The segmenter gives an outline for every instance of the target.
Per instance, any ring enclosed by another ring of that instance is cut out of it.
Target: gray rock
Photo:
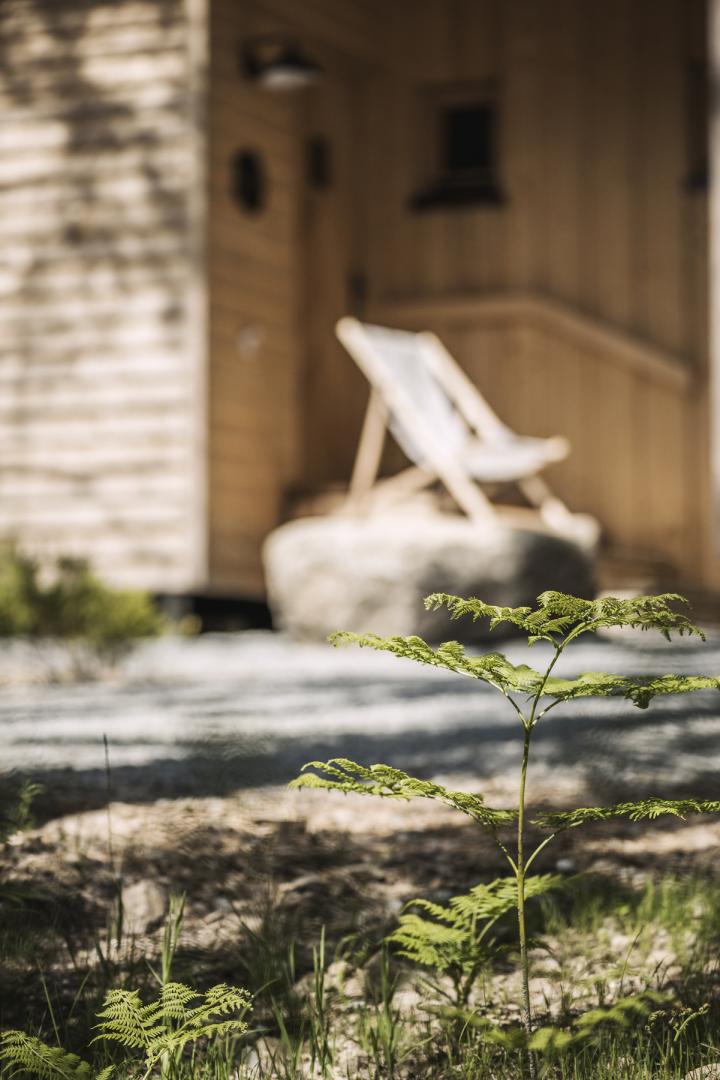
[[[123,906],[125,921],[131,932],[142,933],[149,931],[159,924],[165,916],[167,911],[168,899],[166,890],[153,880],[144,879],[135,882],[123,889]]]
[[[488,639],[487,625],[464,620],[454,623],[449,636],[447,614],[425,612],[422,597],[436,591],[479,597],[487,602],[512,606],[532,604],[539,593],[549,588],[586,596],[592,595],[592,567],[590,558],[576,543],[549,532],[500,522],[482,526],[458,515],[397,513],[358,518],[340,515],[296,520],[280,527],[267,538],[263,552],[269,601],[276,625],[299,638],[322,639],[338,628],[359,632],[371,630],[380,634],[417,634],[434,641],[456,635],[467,641]]]

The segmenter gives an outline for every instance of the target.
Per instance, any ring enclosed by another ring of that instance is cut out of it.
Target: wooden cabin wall
[[[198,132],[193,117],[195,84],[191,12],[179,0],[5,0],[0,6],[0,386],[0,533],[35,551],[87,556],[107,579],[158,590],[183,591],[195,585],[202,553],[196,535],[200,496],[197,467],[202,411],[198,411],[197,364],[190,307],[194,291],[192,193],[197,182]]]
[[[573,508],[598,514],[610,544],[668,562],[686,579],[711,581],[715,574],[706,521],[706,194],[688,187],[688,63],[704,51],[704,3],[693,0],[610,0],[600,5],[563,0],[408,0],[395,5],[382,24],[392,62],[368,79],[363,107],[365,137],[358,165],[366,180],[355,210],[367,224],[359,263],[368,286],[366,312],[374,317],[437,329],[504,419],[526,434],[566,433],[573,442],[572,458],[547,476]],[[502,205],[413,211],[408,203],[425,179],[420,162],[429,133],[421,112],[420,91],[429,84],[497,79],[500,96]],[[308,401],[308,426],[314,440],[310,485],[319,486],[348,479],[365,396],[348,359],[345,374],[336,369],[331,405],[319,389]],[[564,317],[512,318],[473,303],[479,298],[517,295],[560,303]],[[659,362],[641,368],[625,363],[626,345],[651,348]],[[601,336],[574,330],[573,317],[590,320]],[[613,346],[601,334],[605,329],[620,335]],[[469,303],[444,307],[441,301],[458,297]]]
[[[211,7],[209,117],[210,121],[208,261],[210,300],[209,443],[209,553],[212,590],[261,596],[263,584],[260,550],[263,539],[283,518],[287,493],[305,484],[314,443],[308,433],[316,419],[307,412],[308,396],[316,392],[328,405],[335,386],[322,384],[328,371],[327,356],[338,352],[331,335],[332,317],[345,311],[343,245],[338,234],[345,220],[335,212],[338,172],[348,179],[348,154],[332,146],[333,195],[315,198],[307,181],[307,140],[332,128],[333,136],[339,128],[334,92],[272,93],[244,77],[239,66],[240,49],[259,34],[293,33],[304,51],[332,74],[355,70],[378,51],[373,27],[381,24],[382,6],[378,0],[322,0],[309,6],[288,0],[213,0]],[[257,153],[266,181],[266,200],[256,212],[245,210],[234,197],[231,180],[231,160],[240,151]],[[340,357],[340,369],[347,375],[347,366]]]

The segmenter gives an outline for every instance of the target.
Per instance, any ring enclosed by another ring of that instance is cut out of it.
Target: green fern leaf
[[[415,778],[402,771],[383,764],[377,764],[367,767],[347,759],[336,758],[325,762],[318,761],[307,763],[303,768],[303,774],[291,782],[290,786],[330,789],[343,792],[407,800],[417,797],[439,801],[458,810],[483,825],[494,828],[512,823],[516,818],[516,811],[492,809],[485,805],[482,796],[451,790],[433,782]],[[316,769],[317,773],[307,773],[307,769]]]
[[[451,898],[448,905],[465,918],[476,919],[496,919],[510,911],[515,910],[517,903],[517,881],[513,878],[503,878],[486,885],[477,885],[466,895]],[[545,894],[564,885],[564,879],[559,875],[546,874],[530,876],[525,879],[525,899],[529,900]]]
[[[93,1080],[91,1065],[82,1060],[78,1056],[59,1047],[50,1047],[37,1038],[17,1030],[8,1030],[0,1035],[0,1059],[5,1069],[13,1069],[12,1075],[23,1073],[36,1077],[40,1080]],[[99,1075],[95,1080],[104,1080],[111,1075],[112,1067]]]
[[[127,1048],[138,1049],[148,1049],[154,1038],[162,1035],[165,1030],[161,1013],[157,1002],[147,1006],[143,1005],[138,992],[119,989],[113,989],[107,995],[102,1009],[98,1014],[100,1033],[96,1038],[118,1042]]]
[[[644,680],[630,680],[628,685],[623,692],[624,696],[640,708],[647,708],[653,697],[661,695],[684,693],[708,689],[720,689],[720,679],[714,677],[700,676],[683,676],[671,674]]]
[[[113,990],[107,995],[103,1009],[98,1015],[100,1032],[95,1039],[113,1041],[128,1049],[144,1049],[147,1068],[163,1058],[181,1052],[185,1046],[200,1039],[211,1039],[228,1033],[243,1034],[248,1025],[240,1018],[227,1015],[233,1013],[243,1013],[250,1007],[251,999],[246,991],[219,983],[203,994],[179,983],[165,983],[157,1001],[144,1005],[136,991]],[[191,1002],[199,1000],[199,1004],[192,1006]]]
[[[622,696],[640,708],[646,708],[655,696],[720,688],[720,679],[715,677],[670,675],[654,677],[635,677],[597,672],[588,672],[570,680],[554,676],[546,677],[527,665],[514,665],[503,655],[495,652],[475,657],[467,655],[462,645],[454,641],[446,642],[434,649],[417,636],[383,638],[373,634],[360,635],[341,632],[332,636],[334,644],[353,643],[431,666],[442,668],[479,680],[500,690],[504,695],[517,694],[531,697],[541,691],[543,696],[560,702],[586,697]],[[480,602],[468,601],[462,603],[475,604]],[[554,627],[558,620],[550,620]],[[519,611],[525,609],[500,609]],[[539,635],[531,635],[536,641]],[[592,602],[582,601],[586,606]]]
[[[512,692],[532,693],[540,683],[542,676],[527,665],[515,666],[501,654],[495,652],[476,657],[468,656],[463,646],[455,641],[444,642],[434,649],[419,636],[402,637],[396,636],[385,638],[372,634],[355,634],[343,631],[332,635],[330,639],[335,646],[350,643],[380,651],[427,665],[444,669],[483,681],[500,689],[503,693]]]
[[[592,601],[554,591],[546,591],[537,598],[538,607],[534,610],[528,607],[511,608],[494,606],[473,598],[466,599],[442,593],[431,594],[424,602],[430,611],[446,606],[452,619],[467,616],[474,620],[487,618],[491,629],[504,623],[512,625],[525,632],[531,641],[541,640],[554,641],[554,635],[578,634],[616,627],[629,627],[637,629],[658,631],[669,640],[672,633],[696,635],[704,639],[703,631],[675,608],[688,603],[682,596],[670,593],[657,596],[641,596],[629,599],[607,597]]]
[[[623,1028],[629,1028],[648,1016],[654,1009],[667,1004],[670,1000],[669,995],[651,990],[647,990],[636,996],[628,996],[620,999],[610,1006],[595,1008],[579,1016],[574,1022],[574,1026],[582,1031],[588,1032],[607,1025]]]
[[[400,925],[386,940],[397,947],[398,954],[418,965],[429,967],[438,972],[443,973],[453,966],[464,969],[469,950],[464,947],[470,944],[467,933],[463,928],[447,926],[421,917],[413,913],[400,916]]]
[[[517,903],[517,881],[513,878],[502,878],[489,883],[476,885],[469,893],[451,898],[446,907],[423,899],[411,900],[399,920],[399,925],[387,939],[403,957],[441,973],[455,969],[461,972],[476,971],[492,952],[492,943],[487,941],[487,933],[502,916],[514,910]],[[527,901],[562,885],[564,881],[559,875],[530,876],[526,881],[525,894]]]
[[[650,798],[639,801],[622,803],[604,807],[578,808],[566,811],[550,813],[534,819],[533,824],[556,832],[592,822],[624,817],[634,821],[645,819],[653,820],[663,815],[669,815],[683,818],[688,814],[699,813],[720,813],[720,802],[716,801],[688,799],[684,800],[668,800],[657,798]]]
[[[574,679],[563,679],[551,676],[547,679],[543,694],[558,701],[566,701],[584,697],[599,697],[622,696],[640,708],[647,708],[651,700],[656,696],[691,692],[710,689],[720,689],[720,678],[705,676],[691,676],[669,675],[643,678],[593,672],[587,672]]]

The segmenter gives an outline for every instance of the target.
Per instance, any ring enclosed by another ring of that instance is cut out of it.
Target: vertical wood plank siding
[[[199,572],[197,442],[201,416],[197,405],[197,342],[189,349],[192,234],[191,192],[196,180],[198,134],[192,113],[195,82],[191,66],[187,9],[182,0],[4,0],[0,7],[0,464],[0,532],[39,552],[85,554],[106,578],[158,590],[181,591],[194,587]]]

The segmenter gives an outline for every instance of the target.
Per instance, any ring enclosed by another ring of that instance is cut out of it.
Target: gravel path
[[[386,761],[424,775],[500,776],[512,770],[518,757],[517,721],[505,702],[479,683],[367,651],[297,643],[264,631],[232,635],[208,635],[196,640],[162,640],[139,649],[115,682],[5,686],[0,703],[0,759],[3,769],[27,773],[81,801],[97,802],[106,788],[103,736],[108,740],[114,796],[141,801],[161,796],[218,794],[238,789],[285,783],[307,759],[341,754],[363,761]],[[577,781],[588,791],[608,799],[630,789],[666,794],[689,790],[716,791],[720,760],[720,702],[714,692],[657,701],[645,712],[619,701],[577,702],[560,709],[537,731],[534,776],[550,788]],[[560,675],[590,670],[647,673],[670,671],[714,673],[720,671],[720,638],[705,645],[684,639],[669,645],[633,635],[582,642],[563,659]],[[506,650],[513,660],[541,665],[540,645],[529,654],[521,643],[511,643]],[[0,677],[12,660],[6,656]]]

